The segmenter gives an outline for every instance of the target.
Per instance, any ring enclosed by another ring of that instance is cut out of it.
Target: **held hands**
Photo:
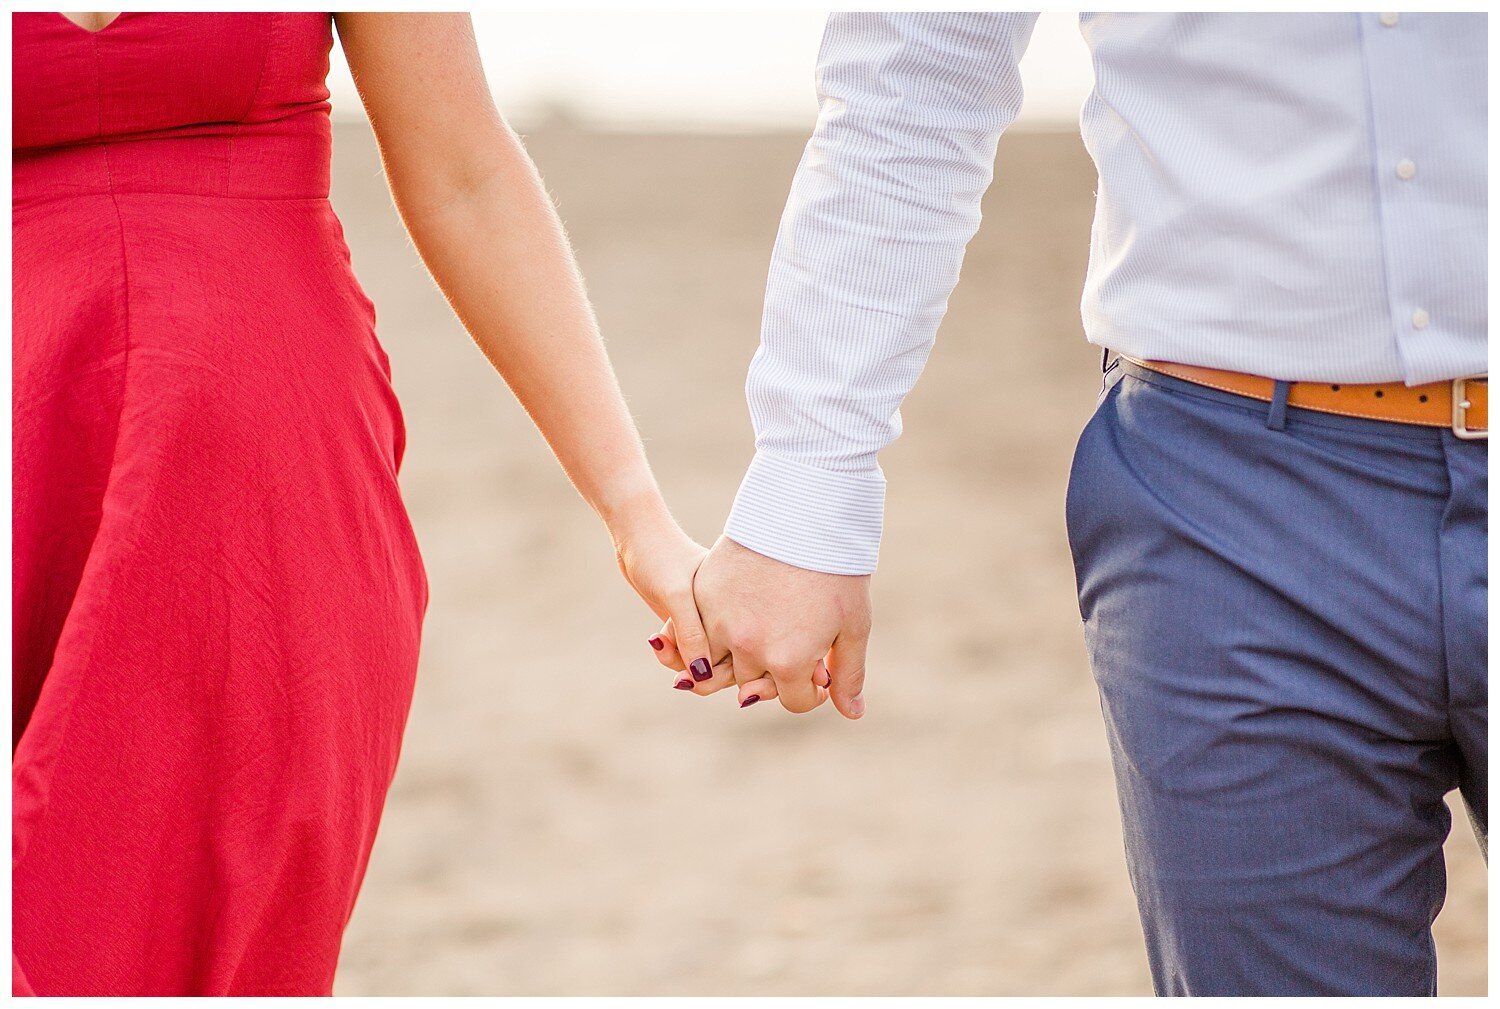
[[[853,720],[864,715],[863,685],[866,649],[872,619],[869,576],[832,575],[803,569],[768,558],[722,536],[698,567],[686,601],[677,589],[665,614],[668,623],[650,641],[661,663],[679,674],[673,686],[707,696],[735,683],[741,708],[775,696],[791,713],[809,712],[831,696],[838,712]]]

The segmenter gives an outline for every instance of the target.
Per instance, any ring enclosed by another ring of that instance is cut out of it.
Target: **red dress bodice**
[[[89,32],[55,12],[13,14],[13,147],[16,201],[101,190],[279,198],[327,197],[331,138],[326,78],[332,41],[331,16],[326,13],[207,13],[191,15],[125,12],[99,32]]]

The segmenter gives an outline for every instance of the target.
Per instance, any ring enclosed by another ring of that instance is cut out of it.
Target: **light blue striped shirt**
[[[1297,380],[1424,383],[1487,371],[1486,15],[1440,14],[1094,14],[1080,18],[1097,78],[1080,121],[1100,178],[1081,316],[1089,341],[1125,354]],[[844,575],[874,570],[883,521],[884,479],[876,454],[901,432],[899,405],[923,369],[992,175],[997,140],[1021,107],[1018,66],[1037,16],[1017,13],[862,13],[830,17],[817,64],[820,117],[795,177],[772,257],[761,336],[747,384],[757,451],[735,501],[725,535],[756,551],[801,567]]]

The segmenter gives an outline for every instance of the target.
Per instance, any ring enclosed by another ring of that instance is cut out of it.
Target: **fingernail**
[[[757,702],[761,699],[759,695],[752,695],[741,701],[739,707],[744,708],[749,707]]]
[[[664,648],[665,642],[659,635],[648,638],[649,643],[654,650],[660,651]]]
[[[710,665],[707,659],[700,658],[693,661],[690,666],[691,674],[696,681],[705,681],[711,678],[712,674]]]
[[[681,690],[692,690],[694,686],[693,680],[687,679],[679,679],[674,684],[674,689]]]
[[[865,700],[861,694],[853,698],[850,704],[851,711],[857,716],[863,715],[865,708]]]

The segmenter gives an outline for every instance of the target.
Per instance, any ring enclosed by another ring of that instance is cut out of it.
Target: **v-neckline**
[[[61,12],[53,12],[62,20],[73,28],[90,36],[98,36],[109,30],[130,12],[116,12],[115,16],[96,29],[89,28],[79,23]]]

